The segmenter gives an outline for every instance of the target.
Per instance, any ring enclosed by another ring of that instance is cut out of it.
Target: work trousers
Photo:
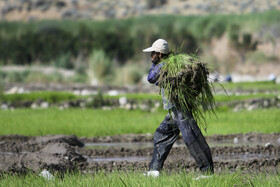
[[[159,171],[161,170],[166,159],[173,145],[178,137],[180,132],[181,132],[184,141],[191,155],[196,162],[200,170],[204,173],[214,173],[213,162],[212,157],[210,149],[203,136],[196,122],[193,117],[190,113],[183,113],[179,110],[174,109],[174,106],[171,110],[170,114],[167,114],[165,118],[157,129],[154,135],[154,150],[152,160],[149,166],[149,170],[155,170]]]

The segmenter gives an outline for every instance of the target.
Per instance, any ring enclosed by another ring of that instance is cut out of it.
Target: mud
[[[38,173],[44,169],[56,172],[62,172],[74,170],[79,170],[85,172],[108,171],[119,170],[123,171],[128,170],[140,170],[144,171],[148,169],[148,165],[153,153],[152,134],[140,135],[136,135],[131,134],[127,135],[87,138],[78,138],[74,136],[57,135],[53,135],[37,137],[29,137],[17,135],[0,136],[0,172],[25,173],[29,171]],[[226,170],[234,171],[239,170],[246,172],[258,172],[262,171],[271,172],[280,172],[280,133],[266,134],[250,133],[248,134],[216,135],[206,137],[211,149],[216,173]],[[196,164],[190,155],[181,138],[180,137],[173,147],[164,165],[164,170],[170,171],[175,170],[198,171]]]

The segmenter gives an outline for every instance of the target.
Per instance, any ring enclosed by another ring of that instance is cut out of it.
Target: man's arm
[[[159,72],[160,74],[160,70],[163,64],[164,63],[157,64],[153,63],[152,67],[150,68],[148,78],[147,77],[148,82],[152,84],[156,84],[157,86],[157,81],[160,75]]]

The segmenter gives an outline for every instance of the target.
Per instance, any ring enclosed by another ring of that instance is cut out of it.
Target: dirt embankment
[[[0,170],[4,171],[20,173],[24,173],[29,170],[34,171],[39,171],[43,169],[53,170],[60,171],[72,170],[84,163],[86,163],[86,159],[80,154],[76,152],[75,147],[78,146],[84,146],[83,142],[79,141],[75,136],[67,136],[61,135],[38,137],[31,138],[17,135],[12,135],[10,136],[4,136],[0,137]]]
[[[38,137],[29,137],[16,135],[0,136],[0,172],[27,173],[25,172],[30,171],[38,173],[44,169],[54,172],[63,172],[77,169],[86,172],[94,172],[103,170],[107,171],[118,170],[147,170],[149,162],[152,156],[153,149],[151,144],[152,140],[152,135],[129,135],[88,138],[78,138],[74,136],[54,135]],[[241,170],[245,172],[257,172],[261,171],[274,172],[279,171],[280,167],[280,133],[268,134],[248,133],[250,134],[216,135],[207,137],[207,140],[210,145],[214,161],[215,171],[218,172],[225,170]],[[179,138],[169,154],[164,166],[164,170],[174,170],[183,169],[187,171],[198,171],[196,164],[190,155],[181,138]],[[129,143],[133,147],[127,147]],[[138,146],[143,143],[145,146]],[[88,145],[95,145],[93,148]]]

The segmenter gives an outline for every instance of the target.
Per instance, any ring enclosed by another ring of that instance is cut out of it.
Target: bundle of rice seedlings
[[[163,64],[158,82],[162,93],[163,90],[168,100],[175,104],[175,107],[183,112],[183,113],[190,112],[198,123],[201,129],[203,127],[205,131],[207,126],[206,121],[206,116],[207,110],[211,114],[215,114],[215,110],[216,104],[213,95],[214,89],[213,85],[209,80],[208,76],[210,70],[206,63],[201,62],[197,56],[180,53],[178,54],[172,54],[163,60],[164,66]]]

